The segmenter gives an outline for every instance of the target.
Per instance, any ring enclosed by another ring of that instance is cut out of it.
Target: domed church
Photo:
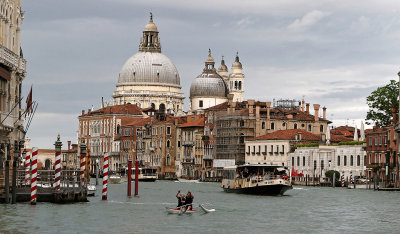
[[[228,101],[228,94],[232,94],[233,100],[235,102],[239,102],[243,101],[244,87],[243,80],[244,82],[244,75],[242,72],[242,64],[240,63],[238,53],[236,56],[235,61],[232,66],[232,73],[230,74],[222,56],[221,64],[217,72],[214,67],[215,63],[213,58],[211,55],[211,51],[209,48],[209,54],[206,60],[204,69],[202,74],[201,74],[192,82],[190,90],[190,105],[191,103],[190,111],[194,113],[198,113],[210,107],[215,106]]]
[[[172,114],[183,113],[183,105],[184,95],[181,91],[179,72],[171,60],[161,52],[161,46],[157,26],[154,24],[152,15],[150,12],[150,22],[145,26],[139,47],[139,52],[135,54],[126,61],[119,74],[116,90],[113,94],[114,103],[118,105],[128,103],[135,104],[141,108],[145,108],[152,107],[158,110]]]

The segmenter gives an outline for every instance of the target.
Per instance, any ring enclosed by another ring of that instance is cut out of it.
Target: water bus
[[[288,170],[282,166],[273,165],[257,164],[244,164],[246,165],[224,167],[223,178],[221,186],[225,192],[229,192],[249,194],[268,195],[283,195],[287,190],[292,189],[291,181],[288,175]]]
[[[148,182],[152,182],[156,181],[158,177],[157,173],[157,169],[153,168],[139,168],[139,174],[138,179],[139,181]],[[132,168],[132,172],[131,177],[134,181],[135,179],[135,168]]]

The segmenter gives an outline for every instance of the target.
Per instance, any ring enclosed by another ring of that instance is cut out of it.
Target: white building
[[[161,53],[161,47],[160,40],[158,36],[158,30],[150,15],[150,21],[145,27],[139,47],[139,52],[135,54],[126,61],[119,74],[116,90],[113,94],[114,102],[119,105],[128,103],[135,104],[141,108],[153,107],[163,112],[167,112],[171,114],[183,114],[183,105],[184,95],[181,91],[179,72],[173,63],[168,57]]]
[[[289,166],[299,173],[302,172],[304,175],[325,177],[325,172],[329,170],[334,170],[339,171],[341,175],[343,174],[346,180],[350,176],[351,171],[353,178],[356,176],[365,176],[365,167],[366,153],[362,145],[341,145],[331,146],[321,145],[318,147],[300,147],[295,150],[295,152],[289,154]]]

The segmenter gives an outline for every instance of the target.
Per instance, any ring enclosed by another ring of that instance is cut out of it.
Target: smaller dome
[[[146,26],[144,30],[145,31],[151,31],[158,32],[157,26],[152,22],[149,22]]]
[[[150,14],[150,20],[148,24],[146,26],[144,30],[145,31],[149,31],[158,32],[157,26],[153,23],[153,17],[151,12]]]
[[[218,72],[227,72],[228,70],[227,66],[225,64],[224,58],[223,57],[225,56],[222,56],[221,64],[218,69]]]
[[[203,73],[194,80],[191,85],[190,92],[190,98],[199,97],[213,97],[226,98],[228,93],[228,90],[224,81],[222,77],[221,77],[217,74],[205,74]]]
[[[242,69],[242,64],[240,63],[238,53],[236,55],[235,61],[232,65],[232,68],[238,68]]]

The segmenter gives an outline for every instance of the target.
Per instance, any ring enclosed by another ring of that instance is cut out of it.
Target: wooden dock
[[[38,170],[37,185],[37,202],[67,203],[80,202],[87,202],[88,191],[86,181],[82,184],[79,176],[81,171],[77,170],[67,170],[61,171],[61,187],[59,191],[54,188],[54,170]],[[15,191],[16,193],[16,202],[29,202],[31,197],[31,187],[25,183],[25,171],[21,170],[17,170],[16,187]],[[0,171],[0,203],[10,203],[5,200],[5,183],[2,169]],[[9,190],[10,198],[13,191],[11,186],[12,182],[10,177],[10,186]],[[11,169],[10,174],[11,176]]]

